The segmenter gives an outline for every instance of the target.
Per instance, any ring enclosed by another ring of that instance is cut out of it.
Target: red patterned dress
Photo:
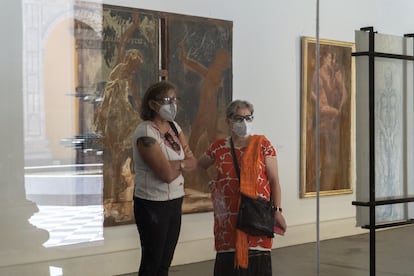
[[[240,193],[239,189],[240,185],[234,165],[230,147],[229,138],[217,140],[207,149],[206,153],[211,159],[215,160],[215,165],[217,173],[216,178],[211,187],[211,191],[214,211],[214,225],[215,247],[217,252],[235,251],[236,229],[236,224],[238,213],[238,201]],[[268,180],[264,161],[266,157],[276,157],[276,151],[267,138],[264,138],[261,145],[260,168],[258,179],[258,186],[257,191],[259,196],[268,200],[270,199],[270,185]],[[272,238],[265,237],[249,236],[249,248],[259,250],[270,250],[272,247]],[[246,147],[240,148],[235,147],[235,151],[239,164]]]

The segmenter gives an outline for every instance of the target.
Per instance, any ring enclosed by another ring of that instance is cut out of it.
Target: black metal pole
[[[375,276],[376,272],[376,227],[375,208],[376,210],[375,202],[376,198],[375,197],[375,53],[375,33],[372,27],[369,31],[369,138],[370,156],[369,187],[369,197],[370,205],[369,209],[370,223],[370,276]]]
[[[369,48],[368,52],[369,62],[369,128],[369,217],[370,243],[370,276],[375,276],[376,266],[376,231],[375,208],[375,138],[375,70],[375,35],[373,27],[366,27],[359,30],[370,32],[369,33]]]
[[[403,81],[404,87],[404,99],[403,103],[405,103],[405,112],[406,116],[404,116],[404,137],[403,135],[405,151],[403,149],[404,155],[404,177],[405,183],[409,183],[408,182],[408,169],[409,171],[408,162],[408,157],[407,155],[408,149],[407,130],[409,126],[406,118],[408,113],[407,114],[407,110],[411,107],[407,99],[409,91],[408,90],[408,81],[410,78],[408,75],[408,62],[404,60],[404,83]],[[414,33],[404,34],[404,48],[405,51],[404,54],[409,54],[414,55]],[[407,219],[409,216],[409,209],[408,204],[404,204],[404,215]],[[408,196],[409,191],[408,186],[409,185],[405,184],[403,190],[403,195]],[[408,42],[410,39],[413,44],[411,49],[408,49]],[[414,65],[411,65],[412,71],[414,75]],[[413,79],[413,75],[411,75],[411,81]]]

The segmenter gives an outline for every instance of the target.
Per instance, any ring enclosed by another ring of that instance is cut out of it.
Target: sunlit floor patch
[[[103,205],[91,205],[89,206],[38,206],[39,212],[35,213],[29,220],[29,222],[37,227],[49,231],[49,240],[42,245],[46,247],[51,247],[75,244],[103,240]]]

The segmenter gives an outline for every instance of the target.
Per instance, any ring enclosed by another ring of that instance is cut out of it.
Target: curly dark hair
[[[142,120],[152,120],[155,116],[156,115],[155,111],[150,108],[149,103],[150,100],[156,100],[159,96],[164,94],[170,90],[172,90],[176,91],[176,89],[175,85],[168,81],[164,80],[162,80],[151,85],[147,90],[142,100],[140,116]]]

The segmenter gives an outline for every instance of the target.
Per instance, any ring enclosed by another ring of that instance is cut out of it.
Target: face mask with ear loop
[[[171,104],[161,105],[160,104],[159,114],[161,117],[162,118],[168,121],[172,121],[175,119],[177,112],[177,105],[172,103]]]
[[[252,127],[253,126],[252,122],[248,122],[245,120],[241,121],[243,122],[234,122],[232,128],[232,130],[237,136],[242,137],[246,137],[252,134]]]

